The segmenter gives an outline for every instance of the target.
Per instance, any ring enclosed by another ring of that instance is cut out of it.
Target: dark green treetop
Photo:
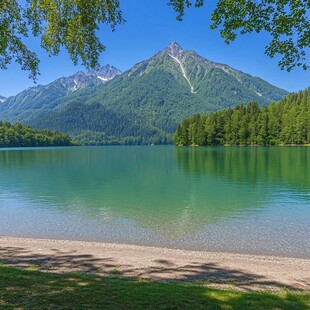
[[[307,90],[291,94],[279,102],[273,103],[268,106],[263,106],[261,109],[256,102],[251,102],[246,106],[242,105],[238,105],[233,108],[213,112],[207,115],[202,115],[198,114],[183,120],[179,125],[173,137],[175,144],[180,146],[193,145],[289,145],[294,144],[298,145],[310,143],[310,87]]]

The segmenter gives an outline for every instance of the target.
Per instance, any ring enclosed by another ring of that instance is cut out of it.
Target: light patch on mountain
[[[3,103],[7,98],[3,96],[0,96],[0,103]]]

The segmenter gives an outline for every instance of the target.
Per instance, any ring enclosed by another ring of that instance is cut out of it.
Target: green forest
[[[84,104],[82,100],[77,100],[70,103],[61,110],[46,115],[38,118],[29,123],[31,126],[37,128],[43,128],[47,126],[52,129],[67,133],[72,137],[84,145],[131,145],[156,144],[164,144],[173,143],[168,134],[152,125],[148,124],[146,120],[129,112],[118,113],[110,110],[106,107],[99,103]]]
[[[196,145],[200,146],[209,145],[271,145],[304,145],[310,143],[310,87],[304,91],[293,93],[280,101],[266,106],[260,107],[257,102],[250,102],[247,106],[243,105],[238,105],[233,108],[213,112],[207,115],[203,115],[197,114],[189,118],[184,119],[179,125],[173,137],[174,143],[179,146],[183,146]]]
[[[6,121],[0,121],[0,147],[28,147],[51,146],[67,146],[80,145],[74,141],[67,135],[61,133],[57,131],[53,131],[46,129],[36,130],[38,129],[33,129],[29,126],[25,126],[19,123],[12,124]]]

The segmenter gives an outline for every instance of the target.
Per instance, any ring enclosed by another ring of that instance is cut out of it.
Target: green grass
[[[22,270],[0,265],[0,309],[131,309],[253,309],[257,310],[280,309],[295,310],[310,309],[310,294],[306,292],[281,291],[277,292],[257,292],[224,290],[209,288],[201,283],[186,283],[178,282],[168,283],[147,281],[125,278],[119,276],[111,277],[102,277],[94,275],[70,274],[57,274],[45,273],[33,270]]]

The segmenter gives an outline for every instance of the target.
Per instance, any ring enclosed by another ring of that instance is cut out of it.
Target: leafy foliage
[[[24,126],[19,123],[12,124],[8,122],[4,121],[0,121],[0,147],[23,147],[46,146],[67,146],[78,145],[78,143],[72,140],[68,135],[62,134],[60,132],[48,130],[49,129],[37,130],[33,129],[27,126]]]
[[[22,69],[30,71],[30,77],[36,79],[38,72],[38,67],[39,61],[36,54],[28,49],[22,38],[32,35],[41,37],[41,46],[51,55],[58,55],[62,46],[66,48],[69,53],[71,60],[76,64],[80,59],[85,68],[95,68],[98,64],[98,59],[101,52],[106,48],[100,41],[96,33],[99,29],[99,25],[106,24],[110,25],[114,31],[115,26],[123,22],[118,0],[101,0],[95,1],[73,0],[29,0],[21,2],[16,0],[1,1],[0,8],[0,68],[5,68],[14,59],[20,64]]]
[[[281,55],[282,59],[278,63],[280,68],[289,71],[295,67],[300,65],[305,71],[309,66],[307,63],[306,52],[310,45],[309,31],[310,25],[309,12],[310,14],[310,5],[309,1],[299,0],[238,0],[234,1],[228,0],[218,0],[216,7],[211,18],[213,22],[211,29],[220,28],[220,33],[227,44],[235,40],[238,34],[259,33],[263,31],[269,33],[271,37],[271,42],[266,46],[265,53],[272,58],[277,54]],[[190,7],[193,3],[196,7],[204,6],[204,0],[170,0],[170,3],[178,14],[177,19],[182,19],[186,7]]]
[[[169,5],[172,6],[177,13],[177,20],[181,21],[184,15],[185,8],[188,8],[192,6],[193,4],[191,0],[169,0]],[[195,0],[194,2],[194,6],[196,7],[200,7],[203,6],[204,2],[204,0]]]
[[[201,115],[197,114],[189,118],[183,120],[177,129],[173,137],[174,141],[177,145],[265,145],[310,144],[310,87],[306,90],[295,94],[290,95],[278,103],[273,103],[269,106],[263,106],[261,109],[256,102],[251,102],[246,106],[242,105],[238,105],[233,108],[215,112],[208,115]]]
[[[17,0],[8,0],[0,2],[0,68],[3,69],[14,60],[18,62],[23,70],[30,71],[30,78],[37,79],[39,60],[35,53],[28,48],[23,39],[31,35],[41,38],[41,46],[51,55],[58,55],[62,46],[68,51],[71,59],[76,64],[79,60],[88,68],[93,68],[97,66],[100,53],[104,51],[105,47],[98,37],[97,32],[102,25],[107,24],[114,30],[116,26],[124,22],[120,8],[120,0],[99,0],[95,1],[73,0],[28,0],[21,2]],[[310,45],[309,32],[310,23],[309,16],[310,2],[303,0],[239,0],[235,1],[227,0],[219,0],[211,18],[213,22],[212,29],[221,27],[220,33],[227,44],[235,39],[238,33],[244,34],[265,31],[271,35],[271,41],[267,46],[265,51],[268,56],[273,57],[277,54],[283,55],[279,65],[281,69],[285,69],[289,71],[296,66],[300,66],[304,69],[308,68],[306,61],[306,51]],[[186,8],[191,6],[200,7],[204,5],[205,0],[168,0],[168,4],[176,11],[178,20],[182,20]]]
[[[10,64],[13,59],[21,66],[22,70],[30,71],[30,77],[35,79],[38,70],[39,60],[36,54],[27,48],[26,44],[22,41],[21,37],[28,37],[28,32],[27,23],[24,17],[25,11],[17,0],[0,1],[0,69],[6,69],[8,64]]]

